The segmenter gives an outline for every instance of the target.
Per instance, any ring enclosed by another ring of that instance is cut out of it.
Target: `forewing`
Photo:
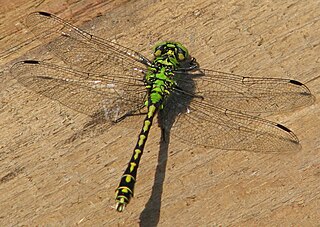
[[[227,109],[249,114],[256,115],[263,113],[271,114],[276,112],[289,111],[299,107],[311,104],[314,100],[314,98],[310,91],[305,85],[298,81],[287,79],[273,78],[244,77],[237,75],[217,71],[202,69],[200,69],[188,74],[178,73],[177,76],[177,83],[179,84],[189,83],[192,78],[194,85],[194,90],[188,92],[195,96],[201,96],[207,103],[223,109]]]
[[[134,51],[112,42],[96,37],[74,26],[54,15],[44,12],[35,12],[28,15],[26,19],[26,24],[30,31],[31,30],[35,37],[44,43],[48,49],[67,64],[74,69],[92,73],[104,73],[112,68],[114,73],[121,73],[123,68],[145,67],[149,62],[145,57]]]

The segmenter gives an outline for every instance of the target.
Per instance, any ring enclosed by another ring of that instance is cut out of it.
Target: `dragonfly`
[[[226,150],[239,150],[267,152],[291,152],[298,151],[301,146],[297,137],[291,130],[280,124],[261,118],[261,114],[272,114],[284,111],[291,111],[297,108],[311,104],[313,100],[313,96],[307,86],[297,80],[277,78],[243,76],[207,69],[200,68],[199,63],[189,53],[186,47],[179,42],[167,41],[157,43],[153,49],[154,58],[150,60],[138,52],[108,40],[100,38],[80,29],[58,17],[46,12],[33,12],[26,17],[26,25],[36,38],[45,44],[46,48],[63,62],[63,65],[37,60],[25,60],[17,62],[11,67],[11,73],[16,80],[26,87],[37,93],[59,102],[68,107],[93,117],[98,110],[103,110],[105,119],[112,124],[137,115],[143,115],[144,119],[132,156],[116,190],[115,198],[117,211],[122,212],[129,203],[134,194],[134,189],[139,165],[152,124],[156,115],[158,116],[158,123],[164,133],[169,132],[171,136],[187,142],[193,145]]]

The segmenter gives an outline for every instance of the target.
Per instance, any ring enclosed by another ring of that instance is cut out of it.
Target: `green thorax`
[[[165,97],[169,95],[171,90],[175,85],[174,75],[174,71],[181,67],[181,63],[186,61],[190,59],[187,49],[181,44],[177,42],[162,42],[154,47],[154,59],[151,66],[148,67],[148,71],[145,78],[146,87],[149,91],[149,98],[146,105],[155,104],[161,104]]]

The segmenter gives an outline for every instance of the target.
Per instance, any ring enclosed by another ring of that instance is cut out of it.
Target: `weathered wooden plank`
[[[151,57],[151,48],[157,41],[172,40],[183,42],[202,67],[251,76],[288,77],[304,82],[312,80],[308,85],[319,100],[319,50],[320,24],[319,1],[298,2],[286,1],[245,1],[213,2],[208,0],[188,1],[100,1],[6,1],[2,3],[0,22],[1,48],[0,121],[1,138],[0,143],[0,195],[1,225],[72,225],[76,224],[113,226],[117,225],[130,226],[139,224],[147,226],[158,224],[162,226],[210,226],[215,225],[260,226],[289,225],[308,226],[317,225],[319,218],[319,166],[320,136],[319,125],[320,119],[319,102],[293,112],[268,117],[293,129],[301,141],[302,150],[295,154],[270,154],[222,151],[191,146],[173,139],[169,149],[169,157],[161,156],[161,164],[167,164],[165,174],[156,171],[158,152],[167,153],[165,148],[159,148],[160,133],[156,127],[152,130],[145,153],[139,171],[135,197],[124,213],[118,214],[114,209],[114,191],[130,156],[138,133],[134,121],[101,133],[93,131],[67,144],[61,143],[82,128],[89,118],[66,108],[57,103],[39,96],[17,84],[8,73],[8,68],[16,58],[48,59],[52,58],[33,37],[20,23],[25,15],[33,11],[42,10],[54,13],[98,36],[112,40]]]

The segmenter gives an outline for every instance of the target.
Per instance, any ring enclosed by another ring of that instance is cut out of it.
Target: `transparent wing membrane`
[[[93,73],[104,73],[112,71],[117,75],[125,70],[130,70],[133,66],[138,67],[144,67],[144,64],[151,64],[148,60],[140,54],[134,51],[112,42],[99,38],[88,33],[51,14],[40,12],[35,12],[28,15],[26,19],[26,24],[36,38],[45,44],[47,49],[49,50],[71,67],[75,69]]]
[[[195,88],[191,93],[198,96],[202,96],[207,102],[225,109],[237,111],[254,115],[258,115],[262,113],[272,113],[290,111],[299,107],[306,106],[314,102],[313,97],[309,89],[303,84],[297,81],[288,79],[274,78],[245,77],[233,74],[210,70],[204,69],[199,69],[191,74],[179,76],[178,82],[183,84],[188,83],[192,80]]]
[[[298,151],[300,146],[298,139],[290,130],[281,125],[249,115],[217,107],[195,98],[188,105],[184,114],[179,115],[171,130],[171,135],[175,136],[183,140],[193,143],[205,146],[218,148],[227,150],[231,149],[236,150],[244,150],[262,152],[279,152]]]
[[[142,78],[128,72],[117,75],[111,75],[86,73],[63,67],[39,61],[28,60],[16,63],[11,69],[11,74],[22,84],[26,87],[40,94],[52,99],[57,100],[66,106],[77,111],[88,115],[92,115],[103,109],[107,118],[114,121],[131,112],[135,112],[143,107],[143,103],[146,98],[146,92]]]

